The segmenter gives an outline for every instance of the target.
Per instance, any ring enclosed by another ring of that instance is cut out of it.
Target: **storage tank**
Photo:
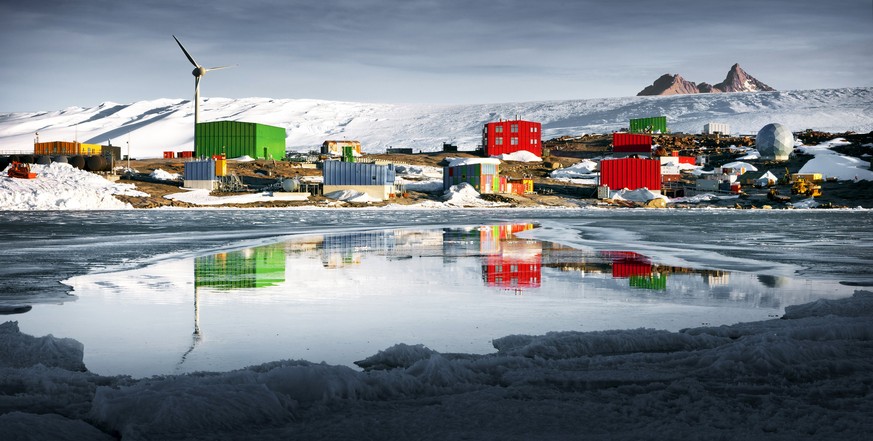
[[[52,161],[50,156],[46,155],[40,155],[36,157],[36,164],[45,165],[50,165]]]
[[[757,133],[756,140],[756,147],[762,159],[766,159],[780,161],[785,161],[794,148],[794,140],[793,135],[787,127],[777,123],[772,123],[765,126]]]
[[[66,164],[67,163],[69,162],[67,156],[63,155],[58,155],[53,158],[53,162]]]
[[[74,167],[80,169],[84,169],[85,167],[85,158],[81,155],[76,155],[69,158],[69,163]]]
[[[27,164],[32,164],[36,161],[34,155],[29,154],[25,154],[20,156],[20,162]]]
[[[299,191],[300,185],[300,181],[294,177],[289,179],[283,179],[282,184],[283,190],[287,192],[295,192]]]

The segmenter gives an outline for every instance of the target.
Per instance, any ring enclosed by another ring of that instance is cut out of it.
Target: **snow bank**
[[[505,154],[497,155],[491,157],[506,161],[529,162],[541,162],[542,160],[540,157],[528,151],[524,150],[521,150],[516,152]]]
[[[815,146],[802,146],[797,149],[806,154],[815,156],[810,160],[798,171],[802,173],[820,173],[823,177],[841,180],[868,180],[873,181],[873,173],[870,169],[870,162],[857,158],[840,154],[832,150],[831,147],[851,144],[842,138],[837,138]]]
[[[449,167],[461,166],[462,165],[485,164],[489,164],[500,165],[501,161],[496,158],[444,158],[447,162]]]
[[[244,155],[239,157],[230,159],[231,161],[242,162],[251,162],[256,160],[248,155]]]
[[[171,194],[164,196],[167,199],[174,200],[191,204],[205,206],[228,204],[244,204],[260,202],[281,201],[305,201],[309,199],[309,193],[295,192],[269,192],[240,194],[228,196],[213,196],[209,190],[203,189],[195,189],[183,192]]]
[[[180,175],[177,173],[173,173],[167,172],[159,168],[158,168],[148,175],[152,178],[162,180],[166,180],[175,181],[180,179]]]
[[[807,208],[817,208],[820,204],[813,198],[809,198],[788,204],[793,207],[802,209]]]
[[[642,189],[631,190],[625,189],[614,191],[610,191],[610,199],[631,201],[636,202],[647,202],[656,199],[664,199],[667,203],[671,202],[670,199],[663,195],[654,193],[646,188],[640,188]]]
[[[98,175],[75,168],[68,164],[54,163],[48,165],[32,165],[31,170],[38,175],[35,179],[20,179],[7,177],[5,172],[0,175],[0,210],[108,210],[133,208],[128,204],[117,199],[112,195],[124,195],[142,197],[148,196],[147,194],[136,190],[134,184],[113,183]]]
[[[596,185],[600,174],[596,172],[599,168],[599,163],[588,159],[584,159],[571,166],[553,171],[548,175],[551,179],[579,184],[583,184]]]
[[[406,190],[422,192],[438,192],[443,190],[443,169],[438,167],[409,165],[396,165],[395,170],[397,177],[397,183],[402,184]]]
[[[446,207],[485,207],[504,206],[508,204],[493,202],[483,200],[478,192],[469,183],[462,183],[451,187],[443,193],[443,205]]]
[[[719,200],[732,199],[736,199],[740,196],[736,195],[717,195],[710,193],[705,193],[696,195],[693,196],[681,197],[670,200],[671,203],[695,204],[705,202],[710,202]]]
[[[125,377],[101,377],[52,360],[81,361],[81,354],[71,354],[53,338],[22,335],[13,321],[0,326],[0,349],[0,365],[3,381],[13,392],[4,395],[3,407],[16,410],[0,416],[0,432],[8,439],[39,439],[43,430],[58,429],[70,439],[385,439],[401,437],[407,439],[577,439],[580,433],[592,434],[594,439],[867,439],[873,406],[868,388],[873,378],[873,292],[857,291],[853,297],[787,307],[782,319],[670,332],[646,329],[587,332],[555,332],[537,336],[512,335],[494,339],[495,353],[484,355],[439,353],[421,345],[398,344],[359,362],[364,371],[303,361],[276,361],[225,373],[200,373],[135,380]]]
[[[364,193],[352,190],[340,190],[323,195],[327,198],[347,202],[359,203],[380,202],[380,200],[372,197]]]

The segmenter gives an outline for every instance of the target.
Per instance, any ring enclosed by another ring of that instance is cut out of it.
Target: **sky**
[[[201,82],[202,97],[244,98],[249,97],[294,98],[383,103],[473,104],[633,96],[664,73],[678,73],[691,82],[719,83],[734,63],[777,90],[873,86],[873,0],[791,0],[714,2],[694,0],[629,1],[555,0],[325,0],[317,1],[275,0],[188,2],[161,0],[119,1],[34,0],[26,2],[0,1],[0,112],[49,111],[75,106],[90,107],[106,101],[125,103],[163,98],[193,98],[193,68],[172,38],[174,34],[203,67],[233,65],[237,67],[208,73]]]

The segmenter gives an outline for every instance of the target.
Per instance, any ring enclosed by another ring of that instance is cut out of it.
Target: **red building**
[[[493,156],[512,153],[523,150],[529,151],[539,157],[542,157],[541,123],[521,120],[502,120],[485,124],[482,135],[482,146],[486,156]]]

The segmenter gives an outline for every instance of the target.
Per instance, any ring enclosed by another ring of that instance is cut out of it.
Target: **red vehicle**
[[[12,162],[10,168],[7,173],[10,178],[33,179],[37,177],[37,174],[30,171],[30,167],[29,164],[25,164],[18,162]]]

